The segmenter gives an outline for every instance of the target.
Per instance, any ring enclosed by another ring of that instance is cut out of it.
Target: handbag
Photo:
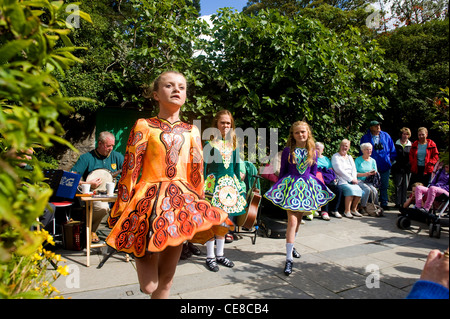
[[[373,185],[376,188],[380,188],[381,184],[381,177],[379,173],[380,172],[376,172],[376,174],[368,176],[365,180],[364,182],[369,184],[369,183]]]
[[[383,216],[384,211],[382,207],[373,203],[367,203],[365,209],[368,214],[373,217],[379,217]]]

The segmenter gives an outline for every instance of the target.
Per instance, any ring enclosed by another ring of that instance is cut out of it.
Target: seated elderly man
[[[106,131],[99,133],[98,140],[98,144],[96,149],[81,155],[73,167],[71,171],[80,175],[83,177],[79,184],[91,184],[91,190],[94,190],[102,184],[101,178],[97,178],[89,181],[85,181],[88,175],[95,170],[100,169],[106,169],[113,173],[121,170],[124,160],[124,156],[120,153],[113,150],[115,143],[115,138],[112,133]],[[96,232],[104,216],[108,215],[110,208],[108,202],[93,202],[93,215],[91,241],[94,243],[99,242]]]

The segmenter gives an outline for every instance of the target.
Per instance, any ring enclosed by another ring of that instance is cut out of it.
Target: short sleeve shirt
[[[113,173],[121,170],[124,161],[124,157],[120,152],[112,151],[107,157],[100,155],[95,149],[91,151],[80,156],[76,163],[72,168],[72,172],[82,175],[82,179],[86,180],[87,176],[93,171],[97,169],[107,169]]]

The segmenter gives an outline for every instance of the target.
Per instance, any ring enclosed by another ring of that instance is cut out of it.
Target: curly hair
[[[303,121],[297,121],[292,124],[289,133],[289,135],[286,146],[290,148],[290,157],[289,162],[292,162],[294,152],[297,147],[296,145],[296,141],[293,134],[295,128],[299,126],[305,126],[308,132],[308,136],[305,147],[307,151],[307,161],[310,167],[315,163],[316,159],[315,141],[312,132],[312,130],[309,124]]]

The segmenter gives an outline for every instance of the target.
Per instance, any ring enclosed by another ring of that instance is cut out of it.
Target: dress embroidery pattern
[[[222,209],[226,212],[230,214],[241,211],[245,209],[246,201],[244,197],[239,195],[239,191],[236,186],[240,183],[235,178],[225,175],[220,177],[217,183],[215,191],[211,202],[213,206],[218,207]]]
[[[237,176],[240,176],[239,164],[235,160],[239,158],[237,149],[233,149],[229,143],[225,143],[221,140],[217,141],[210,141],[210,148],[205,147],[205,150],[210,149],[213,154],[205,154],[205,175],[207,178],[205,186],[205,191],[212,194],[211,203],[214,207],[217,207],[228,213],[231,216],[236,216],[245,213],[246,201],[246,195],[241,185]],[[217,151],[221,156],[216,157]]]
[[[136,209],[129,213],[129,214],[124,220],[120,231],[116,238],[116,250],[129,250],[133,247],[137,255],[139,255],[143,253],[145,246],[145,239],[146,231],[148,228],[148,213],[151,207],[152,200],[156,197],[157,191],[156,185],[154,185],[147,190],[146,197],[138,202]]]
[[[190,174],[191,181],[194,187],[198,187],[200,184],[202,180],[201,172],[203,168],[202,161],[203,161],[201,152],[196,148],[191,148],[190,152],[193,159],[192,163],[191,164],[192,170]]]
[[[289,148],[285,148],[282,155],[282,162],[284,158],[284,166],[280,170],[280,179],[263,195],[274,204],[282,208],[287,210],[307,212],[311,212],[315,211],[333,199],[335,195],[319,180],[315,176],[307,162],[307,150],[299,148],[294,150],[295,161],[287,165],[290,154]],[[316,163],[313,168],[316,169]]]
[[[153,127],[162,129],[161,133],[160,138],[166,148],[166,154],[165,158],[166,166],[166,175],[171,179],[175,177],[177,173],[176,166],[178,162],[179,156],[179,152],[184,143],[184,133],[189,131],[192,129],[192,125],[180,122],[180,124],[177,124],[172,127],[166,123],[159,121],[154,118],[148,120],[149,125]]]
[[[203,176],[201,172],[203,168],[202,151],[198,129],[194,126],[179,122],[172,124],[158,118],[137,120],[128,139],[125,160],[122,171],[122,176],[118,184],[118,198],[108,218],[108,223],[112,230],[106,240],[107,244],[117,250],[132,254],[137,257],[143,257],[146,251],[155,252],[163,251],[167,246],[177,246],[189,239],[197,242],[209,240],[214,234],[210,234],[213,226],[218,227],[226,221],[228,216],[223,210],[212,206],[208,201],[200,199],[203,193]]]
[[[307,168],[308,168],[308,164],[306,160],[307,158],[307,150],[303,148],[296,148],[294,152],[295,159],[297,164],[297,170],[298,170],[300,174],[304,174]]]
[[[233,153],[233,148],[225,141],[218,141],[210,143],[212,146],[219,150],[219,152],[220,152],[225,169],[228,169],[231,162],[231,160]]]

